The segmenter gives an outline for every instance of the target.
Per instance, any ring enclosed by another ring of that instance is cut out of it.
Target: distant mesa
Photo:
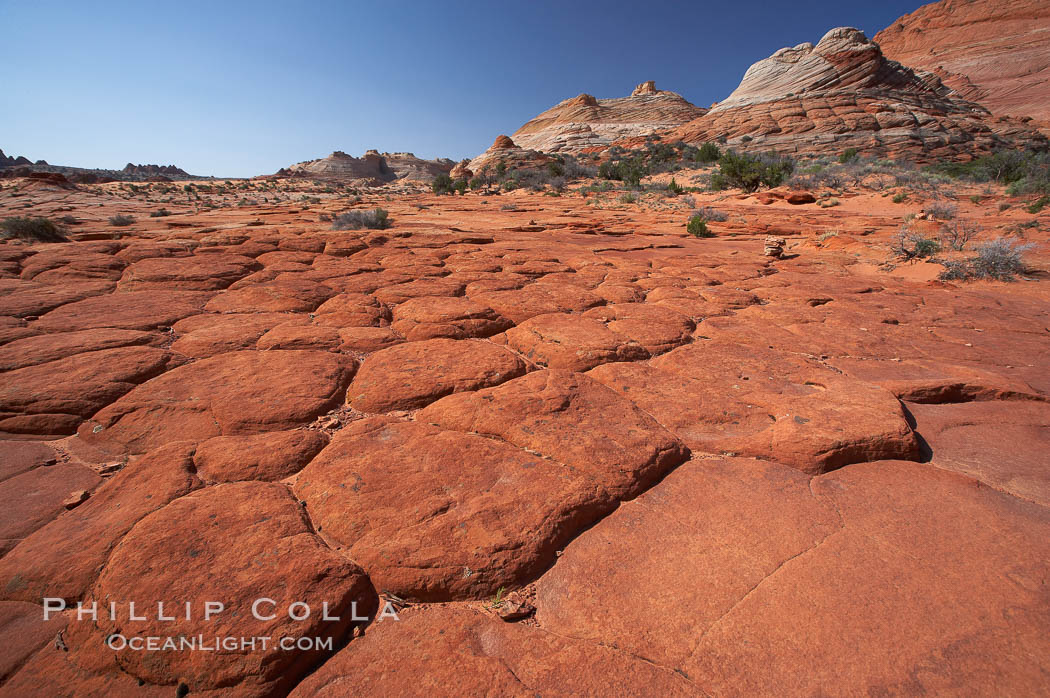
[[[190,176],[187,172],[174,165],[167,165],[163,166],[152,164],[145,165],[128,163],[121,172],[127,175],[133,175],[145,177],[156,177],[160,176],[177,179],[183,179]]]
[[[704,115],[671,131],[663,140],[695,143],[720,140],[740,149],[795,154],[835,154],[853,146],[866,153],[888,157],[907,157],[918,161],[962,157],[968,158],[1003,147],[1046,147],[1046,137],[1020,120],[993,116],[985,107],[967,100],[932,73],[918,72],[885,58],[879,46],[855,28],[843,27],[830,30],[816,46],[806,43],[780,50],[749,68],[735,91]]]
[[[618,139],[651,135],[679,126],[703,115],[707,110],[692,104],[676,93],[657,89],[654,81],[646,81],[636,86],[629,97],[600,99],[585,93],[564,101],[533,118],[512,134],[512,141],[523,149],[554,153],[576,154],[589,150],[604,148]]]
[[[176,180],[203,179],[204,177],[192,175],[174,165],[137,165],[129,163],[121,170],[96,169],[57,165],[52,165],[44,160],[33,162],[22,156],[14,157],[5,155],[0,149],[0,177],[8,178],[19,177],[28,177],[35,174],[44,175],[60,175],[64,181],[81,184],[93,184],[117,181],[164,182]],[[36,177],[42,181],[47,180],[58,182],[56,178]]]
[[[926,5],[901,18],[873,37],[886,56],[914,68],[933,72],[966,99],[978,102],[998,115],[1029,116],[1050,125],[1050,4],[1044,0],[943,0]]]
[[[429,182],[439,174],[448,174],[456,163],[448,159],[425,160],[407,152],[381,153],[375,150],[368,150],[360,159],[341,151],[336,151],[324,158],[302,162],[279,170],[276,177],[294,177],[343,182],[364,181],[374,184],[384,183],[402,179]]]

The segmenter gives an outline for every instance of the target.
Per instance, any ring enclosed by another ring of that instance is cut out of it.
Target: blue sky
[[[849,24],[871,35],[921,5],[920,1],[843,2],[839,0],[796,0],[790,3],[714,2],[444,2],[199,2],[192,0],[123,2],[0,0],[0,147],[5,153],[74,166],[120,168],[128,162],[176,164],[193,173],[235,177],[271,173],[281,166],[342,150],[359,156],[367,148],[457,159],[473,156],[547,107],[585,91],[599,97],[626,96],[636,84],[649,79],[703,107],[730,94],[749,65],[782,47],[817,40],[830,28]]]

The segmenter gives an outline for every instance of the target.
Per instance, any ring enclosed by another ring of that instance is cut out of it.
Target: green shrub
[[[124,214],[117,214],[108,219],[111,225],[119,227],[129,226],[135,222],[135,218],[132,216]]]
[[[455,193],[454,183],[451,177],[445,173],[441,173],[435,177],[431,184],[432,192],[439,195]]]
[[[940,251],[942,245],[936,240],[910,231],[907,223],[900,228],[893,247],[895,253],[904,259],[923,258],[928,258]]]
[[[858,159],[859,152],[857,148],[852,147],[847,149],[842,153],[841,153],[838,159],[840,164],[848,164]]]
[[[678,185],[675,180],[673,176],[670,182],[667,187],[667,191],[670,195],[674,196],[678,196],[684,192],[684,189],[679,185]]]
[[[61,242],[67,240],[61,228],[49,219],[42,217],[9,217],[0,222],[0,238],[8,239],[13,238],[31,242]]]
[[[898,204],[905,202],[908,198],[906,193],[902,192],[898,192],[898,193],[894,195],[892,199],[893,203]]]
[[[694,213],[689,219],[687,223],[687,233],[697,238],[707,238],[714,237],[714,233],[708,230],[706,219],[699,213]]]
[[[639,156],[628,159],[616,161],[611,160],[600,165],[598,171],[598,176],[603,179],[620,181],[629,186],[636,187],[640,185],[641,178],[649,174],[649,169]]]
[[[1050,203],[1050,195],[1044,195],[1026,207],[1027,212],[1031,214],[1036,214],[1042,211],[1044,207]]]
[[[720,176],[717,181],[722,188],[729,187],[739,188],[749,193],[756,191],[762,186],[771,187],[779,186],[794,171],[794,161],[788,158],[782,158],[772,154],[761,156],[753,156],[745,154],[739,154],[729,149],[719,158]],[[713,186],[716,180],[712,178]]]
[[[463,178],[455,180],[452,184],[452,189],[457,192],[461,195],[465,193],[469,185],[468,180]]]
[[[150,213],[150,217],[156,218],[157,217],[163,217],[170,216],[171,212],[165,208],[162,208]]]
[[[721,156],[721,151],[715,143],[705,142],[698,149],[695,159],[697,162],[706,163],[716,162]]]
[[[390,226],[389,213],[380,207],[372,210],[357,209],[340,214],[333,219],[332,230],[380,229],[384,229]]]

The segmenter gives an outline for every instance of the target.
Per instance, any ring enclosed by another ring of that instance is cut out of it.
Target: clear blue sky
[[[336,149],[358,155],[368,148],[458,159],[480,153],[501,133],[511,133],[528,119],[561,100],[586,91],[598,97],[626,96],[637,83],[650,79],[703,107],[727,96],[749,65],[782,47],[817,40],[830,28],[849,24],[871,35],[922,4],[921,0],[751,2],[504,2],[413,2],[298,2],[181,0],[125,2],[0,0],[0,150],[57,164],[121,169],[127,162],[176,164],[197,175],[244,176],[270,173],[287,164],[323,156]]]

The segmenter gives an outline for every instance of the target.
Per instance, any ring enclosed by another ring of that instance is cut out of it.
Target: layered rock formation
[[[738,149],[790,153],[839,153],[850,146],[872,155],[928,160],[975,156],[998,148],[1046,145],[1046,138],[1019,120],[992,116],[985,108],[962,97],[932,74],[917,72],[883,56],[879,46],[853,27],[829,30],[816,46],[809,43],[783,49],[751,66],[735,92],[705,115],[673,131],[666,139],[695,143],[722,139]]]
[[[1015,0],[1008,2],[993,0],[943,0],[925,6],[899,19],[874,37],[886,56],[914,68],[933,72],[966,99],[979,102],[998,115],[1029,116],[1050,124],[1050,4],[1042,0]]]
[[[542,113],[519,128],[512,136],[513,141],[522,148],[554,153],[578,153],[588,148],[603,147],[618,139],[653,134],[685,123],[703,115],[707,111],[690,103],[677,93],[656,89],[653,81],[647,81],[637,86],[630,96],[622,98],[600,99],[585,93],[564,101]]]
[[[418,158],[413,153],[380,153],[375,150],[368,150],[362,157],[358,158],[337,150],[325,158],[299,163],[290,167],[279,170],[276,176],[299,177],[321,180],[342,181],[369,180],[375,183],[388,182],[398,179],[429,181],[439,174],[448,173],[454,165],[453,161],[445,159],[425,160]]]
[[[486,151],[469,162],[466,168],[475,174],[491,171],[503,164],[508,169],[526,169],[540,167],[554,159],[540,151],[521,147],[507,135],[500,135]]]

